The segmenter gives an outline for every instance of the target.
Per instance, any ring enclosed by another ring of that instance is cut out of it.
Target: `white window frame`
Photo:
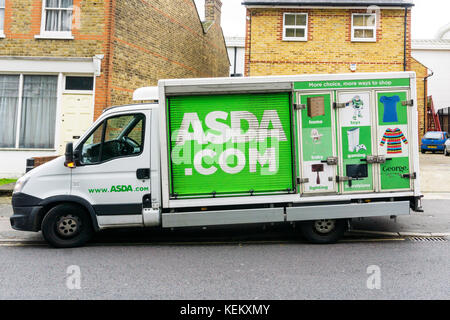
[[[96,77],[91,74],[74,74],[68,73],[63,75],[63,93],[66,94],[81,94],[92,95],[95,91],[95,87]],[[92,77],[93,79],[93,86],[92,90],[70,90],[66,89],[66,78],[68,77]]]
[[[1,28],[0,29],[0,38],[4,38],[5,37],[4,30],[5,21],[6,11],[6,1],[5,4],[2,6],[0,6],[0,10],[3,10],[4,12],[3,19],[3,23],[4,24],[0,25]]]
[[[72,34],[72,25],[70,31],[47,31],[45,30],[46,22],[46,11],[49,10],[46,6],[46,0],[42,0],[41,24],[40,33],[40,34],[35,36],[36,39],[70,39],[68,40],[74,39],[73,35]],[[71,11],[72,13],[72,20],[73,18],[73,14],[74,10],[73,11],[73,5],[72,8],[56,8],[53,10],[62,10]]]
[[[284,13],[283,14],[283,34],[282,39],[285,41],[300,41],[304,42],[308,41],[308,26],[309,18],[308,13],[286,12]],[[306,17],[306,25],[304,26],[286,26],[285,23],[286,19],[286,15],[305,15]],[[286,29],[304,29],[305,31],[305,36],[303,37],[287,37],[286,34]]]
[[[376,42],[377,40],[377,14],[363,13],[352,13],[351,26],[351,41],[354,42]],[[374,18],[374,26],[354,26],[354,17],[355,15],[362,16],[373,16]],[[356,38],[355,35],[355,29],[369,30],[373,30],[373,37],[371,38]]]

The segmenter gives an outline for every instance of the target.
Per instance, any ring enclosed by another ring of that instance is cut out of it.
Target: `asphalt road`
[[[82,248],[58,250],[42,246],[0,246],[0,299],[203,299],[446,299],[450,299],[450,254],[448,242],[415,242],[407,240],[374,241],[343,242],[338,244],[322,246],[291,242],[269,243],[192,244],[92,245]],[[381,289],[369,289],[367,285],[368,277],[367,268],[374,265],[379,268]],[[73,280],[73,269],[67,269],[74,264],[80,271],[80,283]],[[73,289],[78,283],[81,289]]]
[[[450,299],[450,261],[449,238],[438,241],[414,241],[407,237],[386,235],[382,232],[450,233],[450,179],[450,166],[444,164],[449,158],[437,155],[421,155],[421,176],[426,194],[423,204],[425,212],[399,217],[395,220],[385,217],[370,218],[352,223],[355,229],[376,231],[379,235],[366,235],[348,234],[339,244],[322,246],[306,244],[294,229],[287,226],[248,226],[242,227],[174,230],[113,230],[101,233],[86,247],[74,249],[52,249],[43,243],[40,233],[22,232],[11,230],[8,219],[12,212],[9,198],[0,198],[0,299],[233,299],[389,299]],[[379,270],[380,289],[369,289],[366,282],[376,274],[368,274],[368,270]]]

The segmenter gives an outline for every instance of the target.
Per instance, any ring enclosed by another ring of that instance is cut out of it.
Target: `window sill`
[[[375,39],[352,39],[351,42],[367,43],[374,43],[378,41]]]
[[[281,40],[288,42],[292,41],[295,42],[306,42],[309,40],[305,38],[284,38]]]
[[[27,152],[31,151],[48,152],[54,152],[58,150],[54,149],[50,149],[34,148],[33,148],[0,148],[0,151],[10,151]]]
[[[38,34],[40,35],[35,35],[35,39],[39,39],[56,40],[72,40],[75,38],[71,35],[63,34],[60,35],[56,34]]]

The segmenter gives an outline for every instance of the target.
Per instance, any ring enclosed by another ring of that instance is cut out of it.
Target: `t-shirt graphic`
[[[402,146],[401,142],[403,141],[404,144],[407,144],[408,142],[402,131],[399,128],[391,129],[388,128],[385,132],[380,143],[380,146],[384,146],[384,145],[387,141],[387,153],[390,154],[398,154],[402,153]]]
[[[380,102],[384,104],[384,107],[383,122],[396,122],[398,121],[397,108],[397,104],[400,100],[400,97],[397,95],[391,97],[383,96],[380,98]]]

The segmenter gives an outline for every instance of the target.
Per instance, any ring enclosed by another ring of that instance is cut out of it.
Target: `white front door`
[[[61,127],[58,148],[58,154],[64,154],[66,143],[78,140],[81,135],[89,129],[93,122],[93,94],[62,94],[61,111]]]
[[[78,165],[72,172],[72,194],[84,198],[93,206],[97,214],[100,226],[117,224],[124,225],[142,225],[142,206],[144,197],[150,196],[150,138],[151,110],[112,115],[100,123],[76,148],[75,153],[79,155]]]

